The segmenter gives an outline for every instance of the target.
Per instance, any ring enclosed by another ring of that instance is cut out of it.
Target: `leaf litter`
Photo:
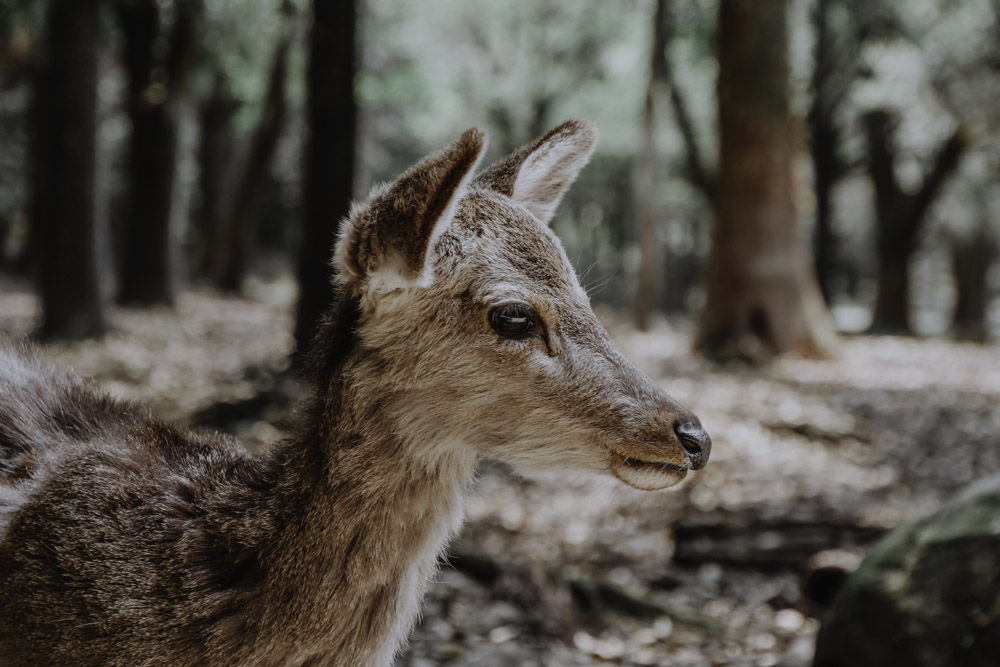
[[[739,665],[795,667],[809,665],[821,607],[802,592],[815,554],[858,554],[885,530],[931,509],[978,478],[1000,470],[1000,348],[934,339],[853,336],[841,340],[835,360],[785,359],[759,370],[740,365],[713,365],[691,354],[683,324],[673,328],[662,322],[650,333],[636,332],[611,311],[601,313],[619,346],[671,394],[699,415],[714,441],[711,464],[677,491],[643,494],[609,480],[577,474],[547,474],[523,480],[503,465],[485,461],[466,505],[467,521],[426,596],[423,615],[397,664],[415,667],[438,665]],[[298,393],[290,372],[292,312],[287,304],[256,302],[195,289],[181,294],[174,309],[115,310],[112,331],[103,341],[44,344],[43,357],[95,380],[114,394],[148,403],[162,417],[185,424],[219,426],[236,433],[252,449],[280,438]],[[0,332],[17,338],[37,327],[41,307],[25,287],[6,283],[0,294]]]

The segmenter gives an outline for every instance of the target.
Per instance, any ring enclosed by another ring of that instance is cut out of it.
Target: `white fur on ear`
[[[352,241],[344,238],[356,232],[357,226],[351,225],[351,220],[365,215],[367,202],[352,204],[351,213],[341,227],[337,244],[334,249],[333,262],[338,282],[363,284],[365,293],[380,294],[403,288],[429,287],[433,279],[433,269],[429,260],[437,240],[445,233],[454,217],[459,203],[468,190],[468,184],[474,173],[471,168],[453,193],[439,217],[435,220],[422,261],[423,270],[415,276],[410,272],[402,255],[389,249],[380,262],[368,272],[359,271],[356,263],[349,257]],[[375,184],[369,196],[369,200],[384,196],[389,190],[389,184]]]
[[[449,228],[458,208],[459,204],[467,192],[475,170],[483,156],[481,152],[453,193],[441,215],[437,219],[431,232],[423,260],[423,269],[421,273],[409,286],[420,287],[429,287],[433,280],[434,274],[431,258],[437,241]]]
[[[550,222],[565,192],[576,178],[579,172],[589,161],[597,144],[598,134],[596,125],[588,121],[569,121],[544,138],[538,147],[525,158],[518,172],[513,186],[512,199],[523,205],[545,224]]]
[[[434,223],[423,258],[421,272],[415,276],[411,275],[402,256],[395,253],[389,254],[367,277],[367,291],[373,294],[381,294],[399,289],[428,287],[432,284],[434,275],[431,259],[431,255],[438,239],[445,233],[453,220],[459,204],[467,192],[475,166],[474,164],[452,194],[443,211]]]
[[[460,202],[468,190],[470,179],[486,147],[486,135],[473,127],[444,149],[428,156],[391,183],[374,187],[366,201],[352,206],[349,216],[343,221],[333,259],[338,283],[345,286],[353,285],[367,298],[398,289],[429,286],[433,279],[432,255],[435,244],[451,223]]]

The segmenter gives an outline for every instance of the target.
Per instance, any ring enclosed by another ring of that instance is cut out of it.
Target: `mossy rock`
[[[823,623],[818,637],[814,667],[1000,667],[1000,476],[981,482],[934,513],[894,529],[870,551],[857,571],[851,574]]]

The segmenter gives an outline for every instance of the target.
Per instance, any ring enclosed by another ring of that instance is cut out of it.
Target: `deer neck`
[[[349,353],[305,414],[299,436],[277,451],[282,471],[274,496],[277,504],[297,509],[287,513],[269,560],[281,569],[269,579],[267,608],[282,611],[272,620],[293,643],[313,646],[318,655],[335,655],[339,664],[387,664],[415,619],[424,587],[435,571],[438,555],[462,521],[462,494],[474,475],[475,454],[456,443],[408,435],[396,415],[396,408],[407,399],[405,395],[386,396],[386,389],[351,380],[363,374],[372,361],[356,353]]]

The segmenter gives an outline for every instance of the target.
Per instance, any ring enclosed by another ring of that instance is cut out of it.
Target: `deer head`
[[[707,463],[711,442],[696,417],[666,394],[619,352],[594,314],[556,235],[547,227],[563,195],[595,149],[598,131],[590,121],[569,121],[490,167],[477,178],[472,174],[486,147],[485,134],[473,128],[444,150],[426,158],[393,183],[375,188],[366,202],[356,205],[343,225],[334,258],[340,297],[352,300],[358,312],[353,363],[347,368],[355,394],[380,407],[386,423],[378,425],[432,454],[469,452],[500,460],[522,469],[577,469],[609,474],[636,488],[650,490],[673,486]]]

